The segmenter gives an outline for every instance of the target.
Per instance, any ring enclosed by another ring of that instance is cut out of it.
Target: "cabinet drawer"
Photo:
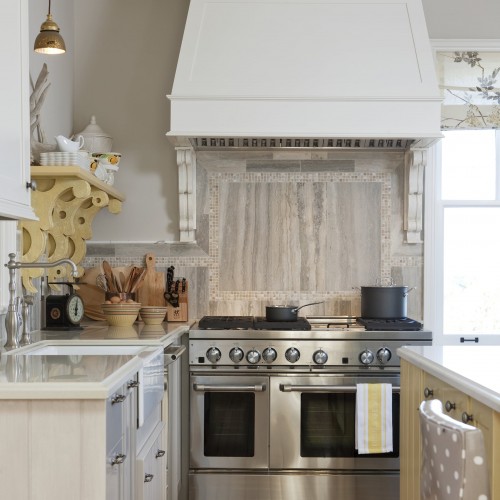
[[[166,450],[162,449],[164,423],[159,423],[137,456],[136,463],[136,500],[160,500],[164,498],[165,493],[166,471]]]

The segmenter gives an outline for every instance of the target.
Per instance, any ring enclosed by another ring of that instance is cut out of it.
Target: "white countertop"
[[[397,352],[400,357],[486,405],[496,411],[500,411],[500,366],[498,362],[500,354],[500,346],[435,346],[421,347],[408,346],[400,348]]]
[[[166,323],[156,326],[150,326],[138,323],[131,327],[111,327],[103,322],[96,322],[85,326],[83,330],[71,331],[41,331],[31,332],[33,344],[16,349],[0,351],[0,399],[106,399],[127,377],[132,375],[142,367],[144,360],[159,349],[168,346],[189,329],[190,323]],[[112,354],[98,355],[27,355],[27,351],[37,347],[56,345],[130,345],[145,346],[137,355]]]

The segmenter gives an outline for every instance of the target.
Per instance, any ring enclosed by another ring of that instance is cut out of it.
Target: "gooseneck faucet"
[[[78,269],[76,265],[71,259],[65,258],[49,263],[23,263],[15,260],[16,253],[9,253],[9,261],[5,266],[9,271],[9,303],[7,313],[5,320],[5,325],[7,336],[7,342],[5,346],[8,348],[15,348],[19,347],[19,331],[23,321],[20,310],[20,297],[16,297],[16,270],[22,268],[50,268],[65,264],[71,265],[72,271],[72,277],[78,277]]]

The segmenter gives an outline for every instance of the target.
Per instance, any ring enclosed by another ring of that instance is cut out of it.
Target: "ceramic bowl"
[[[132,326],[136,320],[141,307],[141,303],[119,303],[115,304],[102,304],[101,307],[104,316],[107,322],[112,326]]]
[[[162,323],[165,319],[167,312],[167,308],[159,306],[142,306],[139,311],[142,319],[146,325],[158,325]]]

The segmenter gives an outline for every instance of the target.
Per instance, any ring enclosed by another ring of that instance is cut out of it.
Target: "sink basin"
[[[32,348],[21,353],[27,355],[101,355],[105,356],[114,355],[136,355],[145,349],[145,346],[135,345],[54,345],[50,345],[46,346],[34,347]]]

